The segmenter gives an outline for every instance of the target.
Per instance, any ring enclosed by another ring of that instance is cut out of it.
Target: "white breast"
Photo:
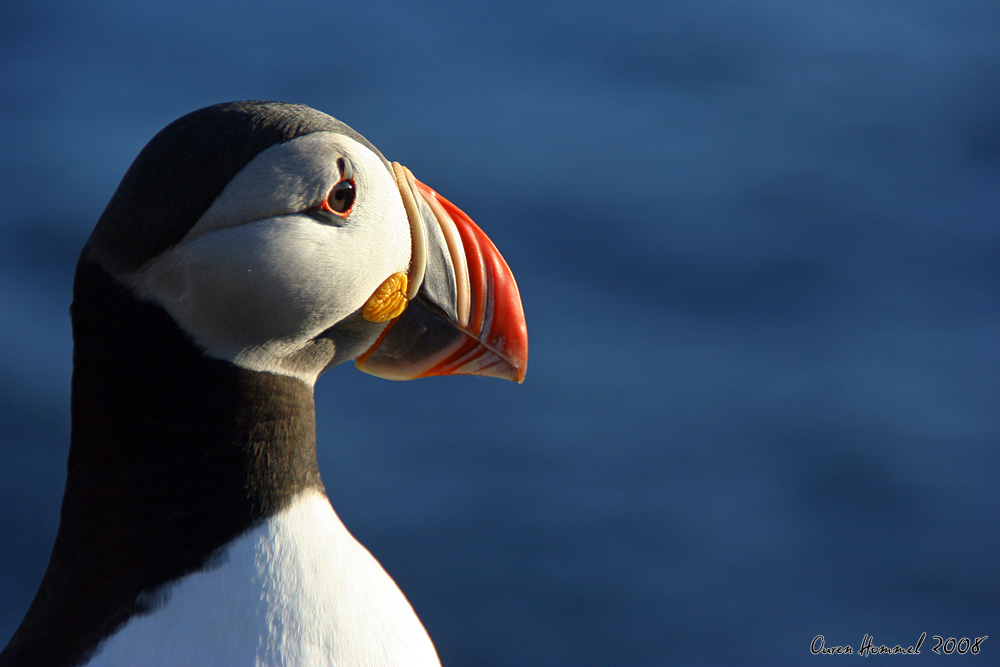
[[[162,592],[163,604],[147,615],[133,618],[103,644],[88,666],[121,665],[281,665],[405,666],[440,665],[428,635],[400,590],[377,562],[345,529],[324,495],[312,491],[297,499],[291,506],[229,545],[218,566],[183,578]]]

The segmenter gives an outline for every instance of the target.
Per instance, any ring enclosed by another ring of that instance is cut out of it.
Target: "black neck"
[[[294,378],[251,371],[203,356],[160,307],[139,301],[90,260],[82,259],[77,269],[72,310],[74,337],[74,368],[72,390],[72,440],[59,531],[45,578],[25,619],[0,658],[2,664],[75,665],[130,616],[147,611],[144,601],[159,587],[200,568],[226,543],[288,504],[296,494],[308,488],[322,489],[316,458],[314,405],[311,387]]]

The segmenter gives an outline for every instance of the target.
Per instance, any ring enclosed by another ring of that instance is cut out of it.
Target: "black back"
[[[88,658],[100,642],[133,616],[150,611],[162,586],[208,565],[226,543],[286,506],[297,493],[310,488],[323,489],[316,462],[315,412],[311,387],[291,377],[249,371],[203,355],[160,307],[140,301],[112,277],[126,275],[181,240],[239,170],[266,148],[320,130],[349,135],[382,157],[376,148],[342,122],[308,107],[275,102],[234,102],[207,107],[180,118],[157,134],[136,157],[95,227],[77,267],[72,310],[74,341],[71,447],[59,531],[43,582],[19,629],[0,655],[0,665],[76,665]],[[370,323],[350,323],[315,340],[316,350],[330,357],[341,346],[348,357],[372,332]]]
[[[72,313],[75,344],[72,395],[72,438],[59,532],[43,582],[23,622],[0,657],[0,665],[75,665],[89,657],[98,643],[131,617],[149,611],[158,588],[207,565],[225,544],[288,504],[297,493],[309,488],[322,489],[315,449],[315,412],[311,386],[290,377],[249,371],[202,355],[160,307],[137,300],[91,260],[81,259],[77,269]]]

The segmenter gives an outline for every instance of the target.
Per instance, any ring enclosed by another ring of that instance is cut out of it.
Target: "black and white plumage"
[[[0,665],[239,664],[438,665],[435,649],[406,599],[380,565],[344,528],[326,499],[317,464],[313,383],[323,371],[350,359],[367,372],[395,379],[463,373],[523,379],[528,354],[524,318],[514,279],[496,249],[463,213],[341,122],[307,107],[271,102],[241,102],[208,107],[177,120],[154,138],[132,164],[84,248],[76,272],[72,310],[74,341],[71,445],[59,532],[44,579],[24,620],[0,656]]]

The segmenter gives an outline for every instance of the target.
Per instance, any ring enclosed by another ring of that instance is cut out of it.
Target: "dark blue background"
[[[393,384],[338,368],[318,384],[321,464],[332,501],[345,522],[394,575],[424,621],[446,665],[801,664],[815,635],[858,648],[865,632],[884,644],[913,644],[922,632],[956,637],[989,635],[983,655],[1000,655],[1000,381],[1000,4],[971,0],[853,0],[507,3],[433,2],[173,2],[33,2],[0,9],[0,318],[0,644],[14,631],[40,579],[56,529],[67,447],[71,343],[67,311],[75,256],[128,164],[156,130],[190,110],[224,100],[262,98],[306,103],[344,120],[468,212],[499,245],[519,279],[529,324],[532,361],[523,387],[474,377]]]

